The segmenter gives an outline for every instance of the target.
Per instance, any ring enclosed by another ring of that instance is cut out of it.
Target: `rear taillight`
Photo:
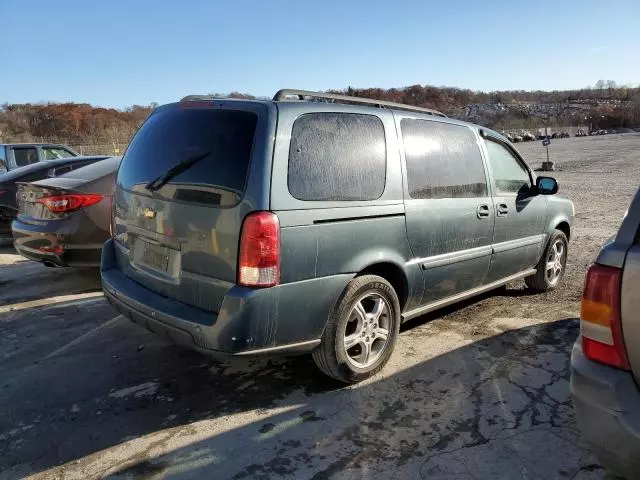
[[[52,213],[67,213],[93,205],[99,202],[104,198],[102,195],[94,194],[66,194],[38,198],[36,201],[46,206]]]
[[[622,271],[617,268],[594,264],[588,269],[581,305],[581,332],[583,353],[591,360],[621,369],[631,369],[623,340],[620,309],[620,295]]]
[[[238,275],[238,284],[251,287],[269,287],[277,285],[280,279],[280,231],[278,217],[273,213],[261,211],[249,214],[244,220],[242,227],[239,252]]]

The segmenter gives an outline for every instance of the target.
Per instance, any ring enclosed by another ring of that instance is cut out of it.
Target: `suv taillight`
[[[621,269],[595,264],[588,269],[581,305],[581,332],[583,353],[591,360],[621,369],[629,370],[630,366],[623,340],[620,309]]]
[[[250,287],[271,287],[279,284],[280,276],[280,232],[278,216],[270,212],[261,211],[252,213],[245,217],[242,227],[240,241],[238,268],[238,284]]]
[[[67,213],[96,204],[103,199],[103,195],[93,194],[68,194],[64,195],[58,195],[38,198],[36,202],[45,205],[52,213]]]

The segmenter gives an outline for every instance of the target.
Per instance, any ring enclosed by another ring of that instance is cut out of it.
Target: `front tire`
[[[400,325],[400,306],[397,294],[391,285],[384,278],[373,275],[364,275],[351,280],[328,318],[321,343],[313,352],[313,358],[318,368],[326,374],[344,383],[357,383],[378,373],[388,361],[396,344]]]
[[[544,252],[536,268],[536,274],[529,277],[525,278],[525,283],[530,289],[542,292],[552,291],[558,286],[563,277],[566,270],[567,255],[568,249],[568,241],[566,236],[561,230],[555,230],[551,236]]]

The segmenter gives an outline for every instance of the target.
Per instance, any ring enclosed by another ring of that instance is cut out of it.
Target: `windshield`
[[[125,154],[118,175],[118,184],[121,188],[149,195],[146,185],[164,177],[178,165],[186,160],[206,153],[198,162],[192,162],[180,169],[165,182],[158,183],[157,195],[173,199],[183,198],[177,194],[185,188],[207,191],[222,190],[234,195],[215,195],[216,201],[235,205],[244,192],[257,120],[256,114],[244,111],[222,110],[209,107],[188,107],[177,105],[160,110],[153,114],[139,130]],[[192,196],[188,198],[205,198],[202,196]]]

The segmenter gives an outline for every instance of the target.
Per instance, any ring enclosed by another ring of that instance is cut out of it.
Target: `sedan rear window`
[[[186,159],[205,154],[202,158],[171,178],[157,193],[170,199],[210,204],[215,200],[219,206],[228,206],[237,203],[244,193],[257,121],[257,114],[245,111],[215,109],[210,107],[174,106],[156,111],[151,115],[136,134],[125,154],[118,173],[118,185],[127,190],[151,194],[145,186]],[[207,192],[218,191],[222,194],[203,196],[182,194],[185,188],[191,190],[199,188]],[[197,201],[206,197],[207,202]]]
[[[6,161],[5,148],[4,146],[0,146],[0,173],[4,173],[8,171],[8,166]]]

